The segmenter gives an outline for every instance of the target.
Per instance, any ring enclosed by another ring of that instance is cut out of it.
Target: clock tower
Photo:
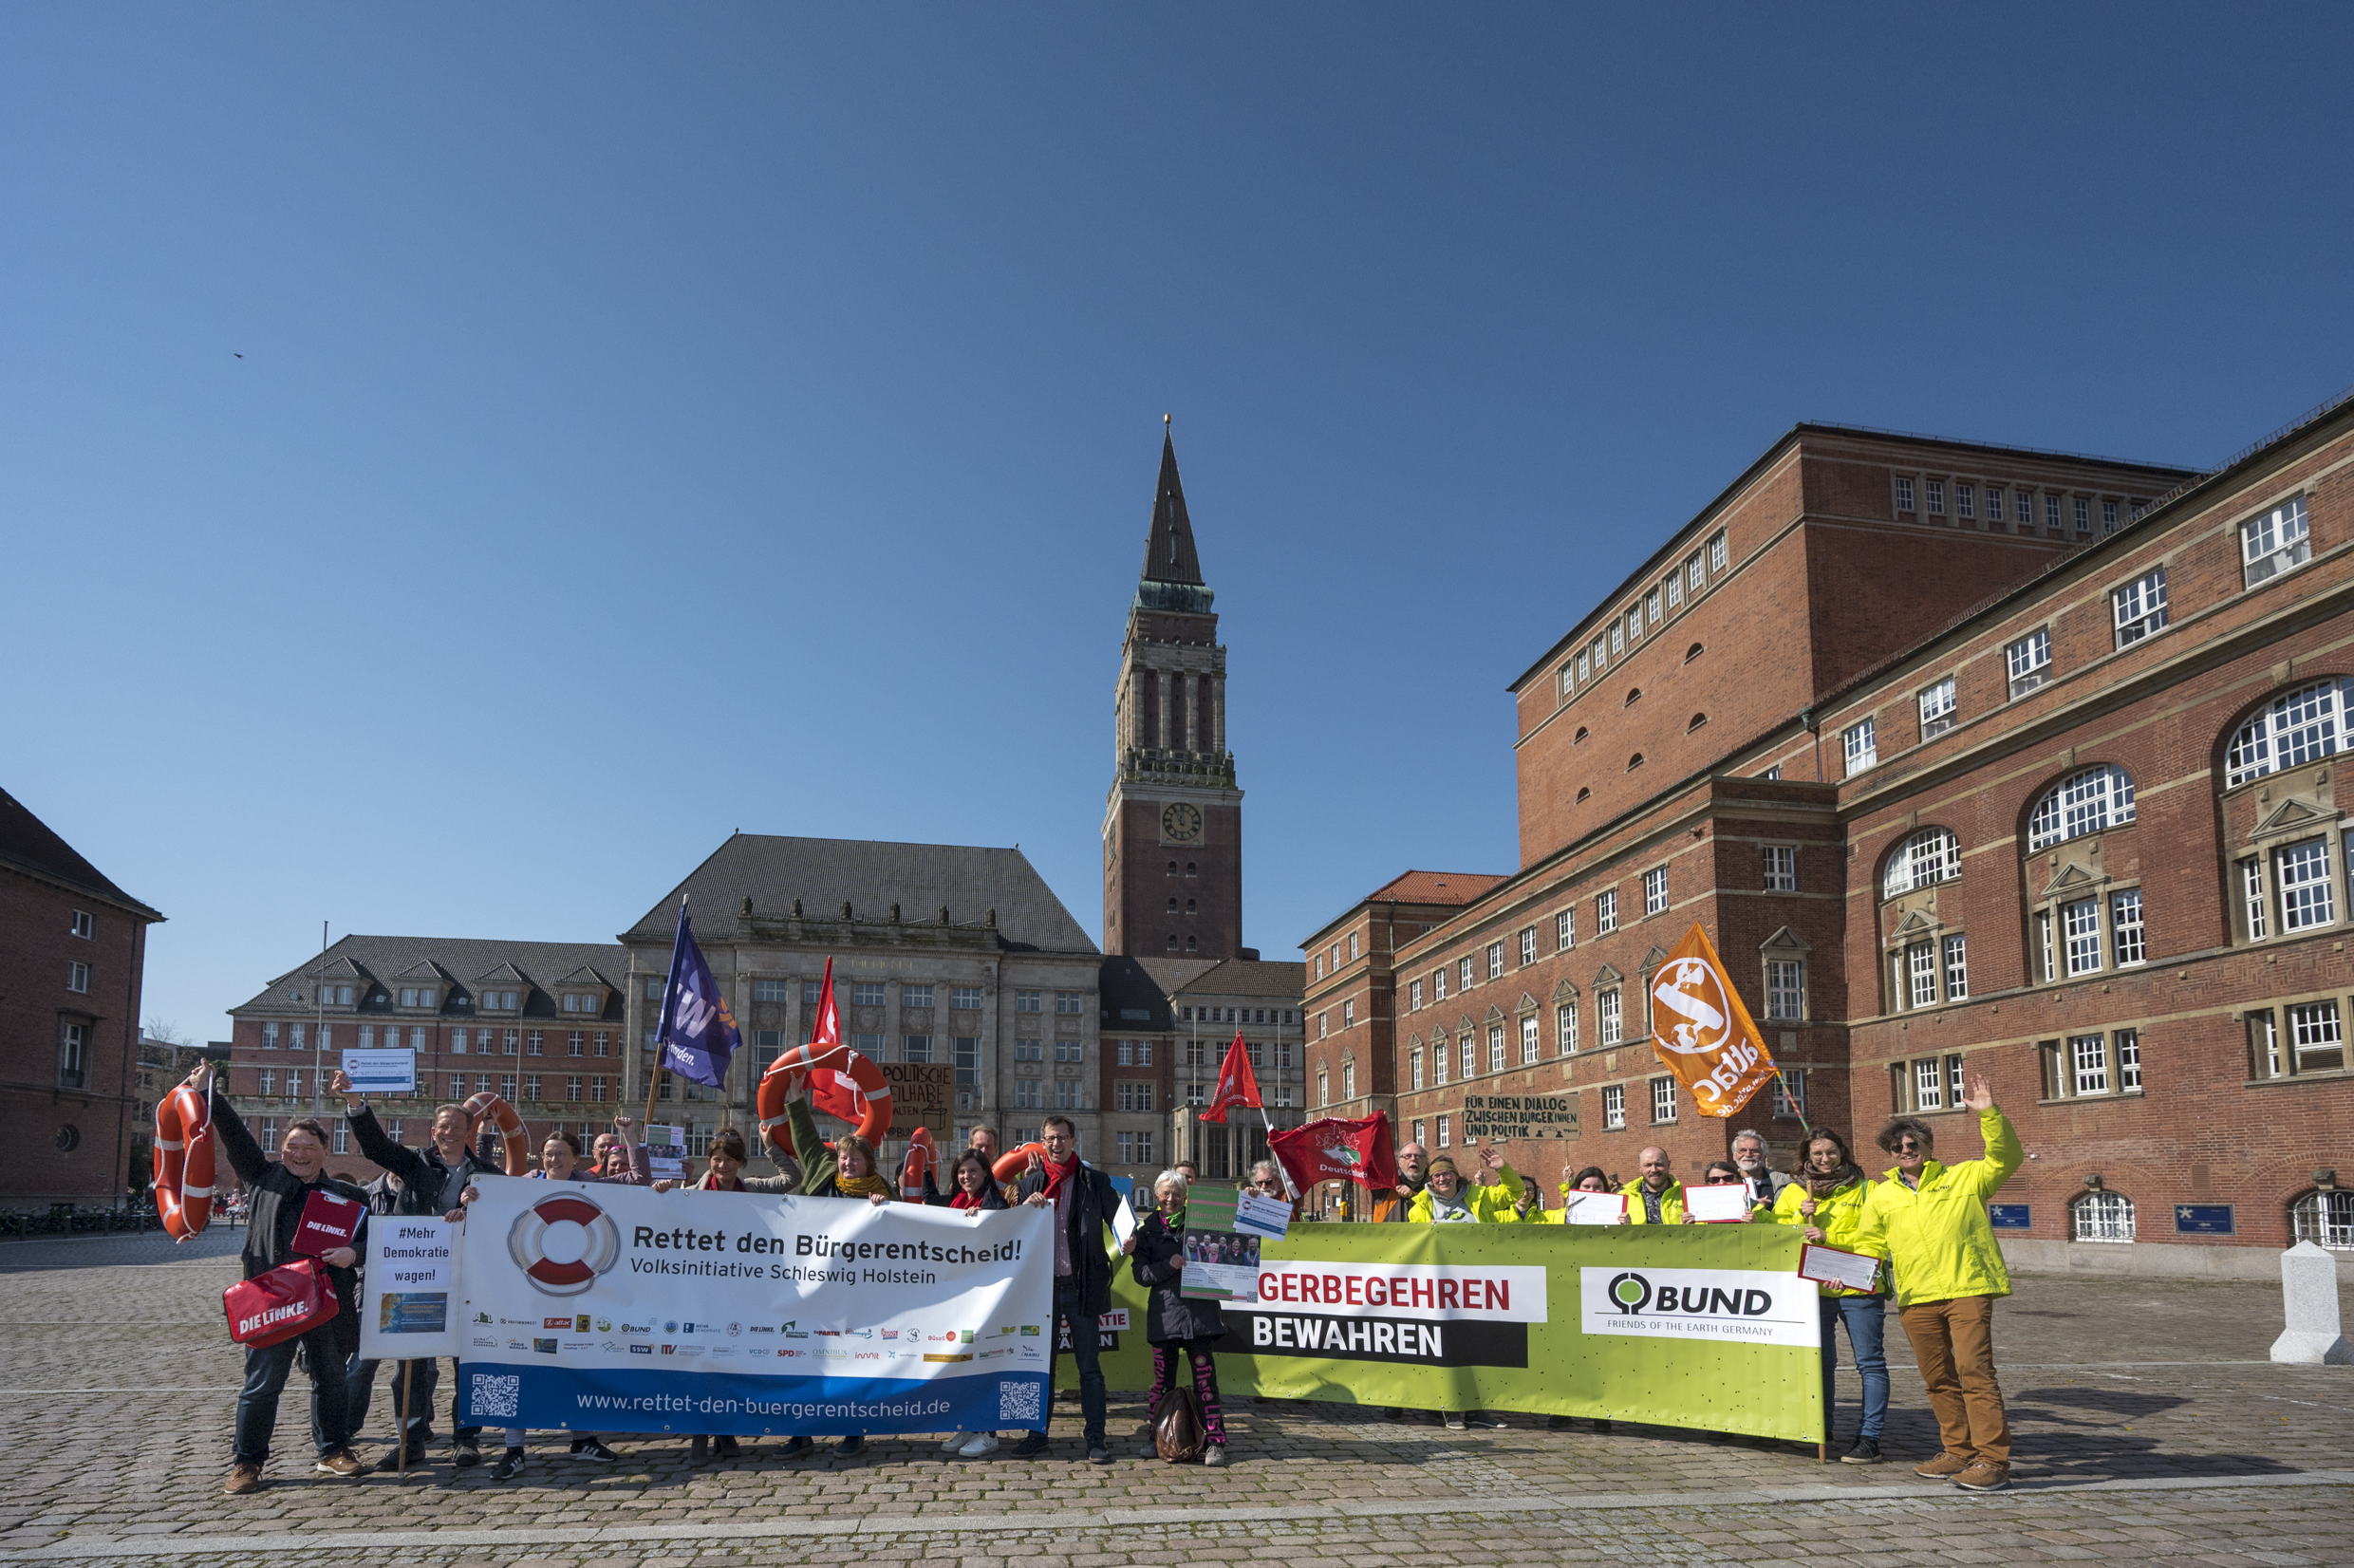
[[[1115,770],[1103,828],[1104,951],[1140,957],[1258,958],[1241,945],[1241,801],[1225,731],[1225,648],[1218,643],[1213,591],[1204,582],[1170,439],[1166,432],[1146,556],[1130,607],[1114,698]]]

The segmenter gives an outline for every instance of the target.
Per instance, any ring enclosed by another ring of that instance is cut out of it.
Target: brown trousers
[[[1991,1331],[1994,1297],[1977,1296],[1912,1304],[1899,1310],[1899,1318],[1911,1342],[1946,1451],[2005,1467],[2009,1465],[2011,1439],[1994,1365]]]

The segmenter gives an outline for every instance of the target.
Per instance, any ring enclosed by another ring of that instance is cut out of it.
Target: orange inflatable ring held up
[[[204,1231],[213,1207],[215,1159],[209,1103],[196,1091],[183,1082],[158,1105],[154,1154],[154,1188],[161,1223],[176,1241],[184,1241]]]
[[[475,1133],[478,1135],[479,1126],[484,1117],[495,1117],[502,1142],[506,1174],[512,1177],[522,1177],[530,1172],[530,1158],[528,1137],[524,1124],[516,1111],[502,1096],[487,1091],[477,1093],[464,1103],[463,1110]]]
[[[919,1127],[910,1137],[908,1148],[903,1161],[900,1185],[904,1201],[921,1203],[925,1201],[925,1182],[937,1166],[937,1152],[934,1139],[926,1128]]]
[[[757,1102],[761,1132],[767,1143],[783,1154],[798,1159],[786,1113],[786,1096],[789,1089],[807,1083],[813,1110],[822,1110],[849,1121],[836,1108],[847,1105],[859,1107],[855,1132],[875,1145],[888,1134],[893,1116],[891,1089],[878,1063],[842,1045],[821,1049],[806,1044],[788,1051],[776,1058],[760,1080]]]
[[[1000,1183],[1015,1182],[1028,1168],[1030,1158],[1034,1152],[1042,1160],[1045,1156],[1044,1144],[1037,1142],[1029,1142],[1018,1146],[1000,1157],[993,1167],[993,1174]]]

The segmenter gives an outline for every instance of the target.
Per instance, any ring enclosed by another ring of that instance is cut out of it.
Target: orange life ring
[[[154,1187],[161,1223],[176,1241],[189,1240],[205,1229],[213,1207],[215,1157],[208,1105],[204,1097],[183,1082],[158,1105],[154,1154]]]
[[[861,1106],[856,1133],[875,1144],[888,1133],[892,1119],[891,1090],[878,1064],[843,1045],[820,1049],[806,1044],[788,1051],[777,1057],[760,1080],[757,1100],[762,1135],[778,1152],[796,1158],[786,1112],[786,1092],[816,1073],[832,1073],[831,1081],[811,1086],[812,1106],[849,1120],[834,1107],[854,1101]]]
[[[1044,1144],[1037,1142],[1029,1142],[1018,1146],[1000,1157],[993,1167],[993,1175],[1001,1183],[1016,1181],[1028,1167],[1031,1156],[1034,1152],[1042,1160],[1045,1156]]]
[[[926,1128],[919,1127],[912,1134],[903,1163],[900,1181],[903,1197],[906,1201],[921,1203],[925,1201],[924,1190],[925,1181],[937,1166],[937,1153],[934,1139]]]
[[[473,1133],[478,1136],[479,1125],[485,1117],[495,1117],[502,1142],[506,1174],[514,1178],[528,1175],[530,1168],[528,1136],[524,1123],[511,1105],[498,1094],[487,1091],[477,1093],[465,1102],[463,1109]]]

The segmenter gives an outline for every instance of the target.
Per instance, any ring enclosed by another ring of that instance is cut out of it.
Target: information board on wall
[[[1546,1138],[1573,1138],[1579,1136],[1579,1118],[1574,1095],[1491,1096],[1468,1095],[1464,1100],[1464,1135],[1467,1140],[1509,1141]]]

